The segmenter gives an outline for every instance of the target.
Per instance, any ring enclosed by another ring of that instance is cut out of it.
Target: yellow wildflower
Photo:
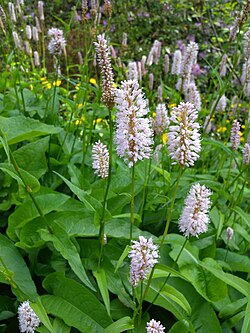
[[[89,82],[94,85],[98,84],[97,83],[96,79],[94,78],[90,78]]]
[[[167,133],[164,133],[162,136],[162,140],[163,144],[166,144],[167,140]]]
[[[171,103],[173,104],[169,104],[169,108],[171,108],[176,107],[176,103]]]
[[[114,82],[112,86],[114,87],[112,88],[117,88],[117,84],[115,83]]]
[[[156,112],[153,112],[152,117],[155,117],[156,116]]]
[[[61,84],[61,80],[58,80],[53,82],[53,86],[59,87]]]
[[[80,83],[76,85],[75,88],[77,90],[81,89],[78,87],[80,87]]]
[[[84,105],[81,103],[76,105],[78,106],[76,107],[80,108]]]
[[[227,131],[227,127],[224,127],[222,126],[218,128],[217,131],[219,133],[223,133]]]

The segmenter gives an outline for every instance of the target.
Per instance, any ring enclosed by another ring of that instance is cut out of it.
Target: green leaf
[[[121,218],[130,218],[130,213],[124,213],[122,214],[121,214],[113,216],[113,218],[118,218],[116,219]],[[141,216],[138,214],[134,213],[134,215],[133,213],[134,219],[139,220],[137,221],[141,222]]]
[[[189,324],[188,321],[184,320],[180,321],[179,321],[174,324],[168,332],[169,333],[188,333],[190,332],[189,328]]]
[[[159,167],[152,164],[152,168],[154,169],[162,175],[166,181],[170,183],[171,180],[170,173],[163,169]]]
[[[49,136],[46,137],[41,139],[34,142],[29,143],[23,146],[17,150],[13,152],[13,154],[19,167],[30,173],[32,175],[38,179],[43,175],[44,175],[47,170],[47,163],[45,154],[49,143]]]
[[[32,279],[29,271],[25,262],[23,258],[17,249],[14,245],[8,238],[1,234],[0,235],[0,274],[4,277],[5,281],[11,285],[13,293],[21,300],[25,300],[29,299],[35,301],[38,295],[37,294],[36,287]]]
[[[7,137],[8,144],[12,144],[16,143],[36,137],[44,135],[60,133],[61,129],[53,126],[44,124],[36,120],[22,116],[16,116],[7,118],[0,116],[0,131]]]
[[[49,332],[53,333],[57,333],[58,332],[54,330],[48,317],[40,298],[39,297],[36,303],[32,303],[30,304],[32,308],[35,312],[37,316],[38,316],[40,320],[43,324],[49,331]]]
[[[249,297],[248,302],[245,312],[243,324],[242,328],[241,333],[249,333],[250,331],[250,299]]]
[[[56,317],[53,323],[53,328],[56,333],[70,333],[71,328],[66,325],[61,319],[57,318]]]
[[[15,316],[16,314],[16,310],[14,306],[14,302],[11,298],[7,296],[1,295],[0,300],[0,321],[8,319]]]
[[[111,325],[104,329],[103,333],[118,333],[126,331],[134,328],[133,322],[131,318],[129,317],[123,317],[117,321],[111,324]]]
[[[14,168],[13,165],[5,163],[0,163],[0,168],[1,170],[9,175],[18,182],[19,186],[23,187],[26,191],[38,192],[40,189],[40,184],[38,180],[36,178],[26,171],[20,168],[19,167],[19,171],[21,175],[25,181],[28,186],[26,189],[23,181],[17,172]]]
[[[247,226],[250,228],[250,214],[245,213],[241,208],[237,206],[238,207],[233,208],[233,212],[234,211],[240,216],[242,220],[246,225]]]
[[[99,269],[99,271],[93,272],[93,274],[95,277],[104,302],[107,312],[109,315],[110,317],[110,302],[108,289],[107,284],[106,275],[104,270],[103,269]]]
[[[232,252],[225,249],[218,248],[216,252],[216,259],[221,261],[224,262],[226,256],[226,263],[229,264],[232,270],[233,271],[237,271],[249,273],[250,261],[249,257]]]
[[[88,194],[84,191],[73,184],[68,180],[64,177],[58,173],[54,171],[54,173],[58,175],[68,186],[73,193],[77,196],[79,200],[83,202],[89,210],[94,212],[98,214],[99,218],[102,214],[103,205],[97,200]],[[111,219],[112,217],[110,213],[106,210],[105,211],[105,218],[107,219]]]
[[[243,309],[246,305],[248,301],[248,299],[249,298],[245,297],[244,298],[236,300],[236,301],[225,305],[221,310],[219,313],[219,318],[224,318],[231,317]]]
[[[238,277],[228,273],[223,272],[221,269],[217,268],[218,266],[214,264],[216,263],[213,259],[209,258],[205,258],[207,259],[204,259],[201,265],[207,270],[209,271],[215,276],[219,279],[223,281],[237,290],[247,297],[249,297],[250,293],[250,283],[249,283]]]
[[[50,226],[50,230],[44,229],[40,230],[40,234],[42,239],[47,242],[51,241],[56,249],[68,262],[70,266],[74,272],[83,283],[91,289],[95,291],[95,289],[92,285],[90,281],[82,264],[80,256],[74,244],[70,239],[69,236],[61,226],[54,221]]]
[[[158,281],[154,280],[153,280],[150,285],[147,293],[145,299],[147,301],[151,304],[157,294],[159,294],[157,298],[153,303],[157,305],[173,313],[173,314],[178,320],[187,319],[188,314],[189,316],[189,310],[187,313],[182,307],[184,305],[179,299],[177,304],[177,300],[174,294],[170,299],[170,297],[171,293],[169,292],[171,288],[168,288],[170,287],[165,285],[161,290],[162,284],[163,283]],[[185,299],[184,295],[181,299]],[[146,284],[144,281],[144,285],[146,286]],[[182,306],[178,304],[179,302]],[[186,306],[189,308],[189,305]]]
[[[127,244],[122,254],[117,262],[115,269],[115,274],[123,262],[126,257],[127,257],[130,250],[130,246],[128,245]]]
[[[220,279],[212,274],[211,272],[204,269],[198,257],[199,253],[197,248],[187,243],[180,256],[178,259],[178,265],[180,269],[181,274],[184,275],[187,280],[190,281],[197,291],[208,301],[217,301],[226,297],[227,293],[227,285]],[[180,252],[182,246],[178,245],[174,245],[172,250],[169,255],[175,260]],[[214,262],[215,267],[221,267],[215,261]]]
[[[39,216],[37,209],[32,201],[33,200],[28,200],[15,210],[9,217],[7,233],[10,238],[15,241],[18,241],[19,237],[20,228],[21,228],[28,222],[34,219]],[[39,194],[35,196],[36,201],[45,215],[54,210],[58,210],[63,204],[65,204],[69,197],[63,194],[54,192],[54,193]]]
[[[101,333],[103,328],[109,326],[112,322],[106,311],[104,306],[88,288],[71,279],[64,277],[63,273],[53,273],[46,277],[43,282],[43,286],[48,292],[53,294],[55,296],[46,295],[42,297],[42,301],[47,311],[52,314],[64,320],[64,321],[68,326],[72,326],[80,330],[80,332],[92,333]]]

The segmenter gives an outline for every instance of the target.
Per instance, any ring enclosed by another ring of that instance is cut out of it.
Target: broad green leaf
[[[14,305],[14,301],[9,297],[4,295],[1,295],[0,300],[0,321],[8,319],[16,315],[16,310]]]
[[[95,277],[100,291],[106,308],[108,314],[110,317],[110,303],[109,294],[108,290],[106,277],[105,270],[101,269],[97,270],[99,271],[93,272],[93,274]]]
[[[118,333],[126,331],[134,328],[133,322],[131,318],[129,317],[123,317],[117,321],[111,324],[111,325],[104,329],[103,333]]]
[[[42,301],[47,311],[60,318],[69,326],[77,327],[82,332],[90,333],[95,332],[97,333],[102,332],[102,328],[109,326],[112,322],[112,321],[108,315],[104,306],[88,288],[71,279],[64,277],[64,273],[53,273],[48,275],[43,282],[43,287],[50,293],[55,296],[46,295],[42,297]]]
[[[16,180],[18,181],[19,186],[24,187],[26,191],[34,192],[38,192],[40,188],[40,184],[38,180],[28,172],[20,168],[19,169],[20,176],[14,168],[13,165],[5,163],[0,163],[0,169],[5,173],[6,173]],[[26,188],[22,179],[20,178],[22,177],[26,183],[28,187],[29,188]]]
[[[49,226],[50,230],[46,229],[40,230],[40,234],[42,239],[47,242],[51,241],[56,249],[68,262],[70,266],[74,272],[83,283],[91,289],[95,291],[95,289],[92,285],[90,281],[82,264],[80,256],[74,244],[70,239],[69,236],[61,226],[55,222]]]
[[[224,318],[231,317],[237,313],[245,307],[248,301],[248,299],[247,297],[243,297],[245,298],[239,299],[231,303],[227,304],[223,307],[219,313],[219,318]]]
[[[5,136],[5,135],[1,136],[0,137],[0,141],[2,145],[7,156],[8,162],[10,164],[11,164],[10,153],[9,148],[6,137]],[[0,133],[0,135],[2,134],[4,133]]]
[[[34,142],[29,143],[23,146],[17,150],[13,152],[13,154],[19,167],[30,173],[32,175],[38,179],[47,171],[47,163],[45,153],[47,149],[49,142],[49,136],[46,137],[41,139]]]
[[[36,287],[31,277],[30,273],[26,264],[23,258],[16,247],[14,245],[8,238],[1,234],[0,235],[0,275],[2,275],[7,282],[11,285],[13,293],[21,300],[25,300],[29,299],[35,301],[38,295],[37,294]]]
[[[250,234],[246,232],[246,229],[241,226],[242,225],[236,223],[234,227],[235,233],[236,233],[240,234],[242,238],[244,238],[250,245]]]
[[[8,144],[12,144],[16,143],[36,137],[50,134],[54,134],[58,133],[62,130],[53,126],[44,124],[36,120],[22,116],[16,116],[7,118],[0,116],[0,131],[2,131],[6,137]]]
[[[126,257],[127,257],[130,250],[130,246],[128,245],[127,244],[122,254],[117,262],[115,269],[115,274],[123,262]]]
[[[124,213],[122,214],[121,214],[113,216],[113,218],[118,218],[116,219],[123,218],[130,218],[130,213]],[[134,215],[133,213],[134,219],[139,220],[137,221],[141,222],[141,216],[138,214],[134,213]]]
[[[33,202],[30,200],[28,200],[15,210],[9,217],[7,235],[13,240],[18,242],[20,229],[28,222],[34,219],[39,216],[39,213]],[[52,211],[56,211],[61,206],[70,198],[63,194],[54,192],[54,193],[39,194],[35,196],[35,200],[36,200],[39,206],[45,215]]]
[[[32,308],[35,312],[37,316],[38,316],[40,320],[43,324],[49,331],[49,332],[53,333],[57,333],[58,332],[54,330],[48,317],[40,298],[38,298],[38,300],[34,303],[32,303],[30,304]]]
[[[179,321],[174,324],[168,332],[169,333],[188,333],[190,332],[189,328],[189,324],[187,320],[181,320],[183,321]]]
[[[178,300],[174,300],[168,296],[170,296],[170,295],[168,286],[164,286],[160,292],[161,285],[162,287],[162,282],[157,281],[153,280],[150,285],[147,293],[145,299],[147,301],[151,304],[157,294],[159,294],[155,302],[153,303],[173,313],[174,316],[179,320],[186,319],[189,314],[188,312],[187,312],[182,308],[183,304],[182,302],[175,302]],[[182,303],[182,306],[181,306],[177,303]],[[143,285],[146,285],[145,281]],[[185,299],[184,295],[183,298]]]
[[[154,169],[163,176],[166,181],[170,183],[171,179],[170,173],[163,169],[159,167],[152,164],[152,168]]]
[[[249,297],[247,306],[245,312],[243,324],[242,328],[241,333],[249,333],[250,331],[250,297]]]
[[[57,318],[55,318],[53,322],[53,328],[56,333],[70,333],[71,328],[66,325],[61,319]]]
[[[249,229],[250,227],[250,214],[245,213],[241,208],[237,206],[238,207],[233,208],[233,212],[234,211],[240,216],[242,220],[246,225],[246,227],[247,225]]]
[[[218,248],[216,252],[216,259],[222,261],[222,262],[226,260],[227,264],[229,264],[232,270],[233,271],[237,271],[249,273],[250,261],[249,257],[232,252],[225,249]]]
[[[198,257],[198,249],[195,247],[187,243],[185,247],[182,250],[181,254],[178,259],[178,265],[180,269],[181,274],[184,275],[187,280],[191,282],[198,292],[208,301],[217,301],[224,298],[227,294],[227,285],[222,281],[211,273],[210,271],[206,271],[202,266],[200,261]],[[173,249],[170,253],[170,256],[175,260],[179,254],[181,250],[180,245],[173,245]],[[214,264],[215,266],[220,267],[215,261]]]
[[[215,276],[222,281],[233,287],[244,295],[248,297],[250,296],[250,283],[238,277],[231,274],[227,273],[224,272],[215,265],[216,262],[214,260],[210,258],[205,258],[201,264],[203,268],[209,271]]]

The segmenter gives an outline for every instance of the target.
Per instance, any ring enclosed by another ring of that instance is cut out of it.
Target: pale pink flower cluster
[[[39,326],[40,322],[39,318],[38,317],[30,306],[29,301],[24,301],[26,302],[21,303],[18,308],[18,316],[20,332],[23,333],[34,333],[37,327]]]
[[[243,164],[248,165],[250,162],[250,144],[248,143],[247,142],[243,148]]]
[[[201,149],[201,141],[199,131],[200,126],[197,121],[198,113],[192,104],[188,102],[181,102],[178,107],[173,107],[171,116],[170,120],[173,124],[169,126],[168,141],[168,146],[170,153],[170,157],[174,160],[174,164],[179,163],[181,167],[188,166],[186,167],[193,166],[195,161],[199,158],[199,153]]]
[[[102,77],[102,99],[104,103],[109,107],[107,108],[112,108],[114,100],[114,87],[113,75],[110,57],[110,50],[109,50],[107,41],[104,34],[97,36],[97,42],[93,42],[96,48],[97,56],[98,63],[101,69]]]
[[[234,120],[233,123],[231,130],[230,139],[232,147],[233,150],[237,150],[239,146],[240,142],[240,123],[236,120]]]
[[[116,123],[115,140],[117,153],[121,157],[128,163],[129,167],[132,167],[138,160],[142,160],[151,156],[151,149],[153,142],[153,133],[149,119],[143,117],[149,112],[147,99],[146,101],[137,81],[128,80],[121,83],[121,89],[116,89],[115,103],[118,110],[116,117]]]
[[[182,59],[182,54],[180,50],[177,50],[174,52],[172,65],[171,70],[171,74],[173,74],[180,75],[181,71]]]
[[[48,36],[50,37],[50,41],[48,45],[48,49],[50,54],[57,56],[60,56],[66,45],[66,41],[64,37],[63,32],[61,29],[55,28],[50,28],[48,32]]]
[[[146,326],[147,332],[148,333],[163,333],[165,332],[165,328],[161,323],[160,321],[157,321],[153,319],[148,322],[147,323],[147,328]]]
[[[223,112],[225,111],[227,102],[226,98],[227,97],[223,94],[220,98],[216,106],[216,111]],[[214,107],[214,103],[212,108],[213,109]]]
[[[164,134],[168,128],[169,124],[169,120],[168,113],[166,107],[164,103],[161,103],[157,105],[156,110],[156,114],[155,119],[153,125],[154,130],[156,134]]]
[[[99,140],[99,141],[94,143],[92,150],[92,166],[95,171],[94,171],[99,177],[104,178],[108,177],[109,165],[109,152],[106,145],[104,144]]]
[[[201,109],[201,97],[198,89],[195,83],[196,82],[193,82],[189,84],[186,91],[185,96],[186,101],[192,103],[197,110],[200,111]]]
[[[208,213],[211,203],[210,199],[211,191],[204,186],[205,185],[201,186],[199,183],[192,186],[187,197],[185,201],[185,206],[179,221],[179,228],[181,232],[183,232],[186,237],[189,237],[190,235],[198,237],[198,235],[207,231],[208,225],[210,221]]]
[[[140,281],[143,281],[146,277],[146,276],[158,261],[159,255],[158,246],[153,244],[152,237],[147,240],[144,236],[139,236],[139,241],[132,241],[131,250],[129,253],[128,257],[131,258],[130,273],[130,282],[133,287],[136,287]]]
[[[234,233],[234,229],[230,227],[227,227],[226,231],[226,235],[227,241],[230,241],[233,237]]]

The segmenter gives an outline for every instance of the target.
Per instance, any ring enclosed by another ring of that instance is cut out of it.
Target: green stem
[[[24,185],[26,190],[34,204],[39,214],[42,218],[45,218],[44,214],[38,203],[35,198],[32,192],[32,190],[24,178],[21,172],[20,171],[19,167],[12,152],[8,146],[9,150],[9,152],[10,158],[15,170],[21,179]]]
[[[113,135],[112,116],[112,112],[111,114],[112,109],[109,109],[109,120],[110,136],[109,155],[109,165],[108,176],[105,193],[104,196],[103,206],[102,213],[100,220],[99,239],[100,245],[100,249],[98,261],[98,271],[100,270],[101,262],[103,254],[104,241],[105,229],[105,218],[104,220],[106,206],[109,188],[110,187],[112,171],[112,160],[113,140]]]
[[[135,171],[135,167],[133,164],[132,169],[132,175],[131,192],[131,201],[130,218],[130,243],[131,243],[133,236],[133,232],[132,228],[133,230],[134,218],[134,183]]]
[[[166,284],[171,275],[171,273],[169,273],[160,289],[159,290],[151,303],[148,307],[145,312],[148,312],[149,310],[152,306],[159,296],[161,292]],[[182,252],[185,247],[187,242],[187,238],[186,238],[176,258],[172,267],[173,269],[177,263],[178,260]]]
[[[168,215],[166,224],[165,228],[161,241],[159,249],[161,249],[162,246],[164,242],[166,236],[168,232],[169,226],[171,221],[172,213],[176,197],[178,189],[181,176],[183,174],[184,170],[185,169],[180,168],[179,171],[177,179],[175,188],[172,199],[170,208],[168,212]]]

